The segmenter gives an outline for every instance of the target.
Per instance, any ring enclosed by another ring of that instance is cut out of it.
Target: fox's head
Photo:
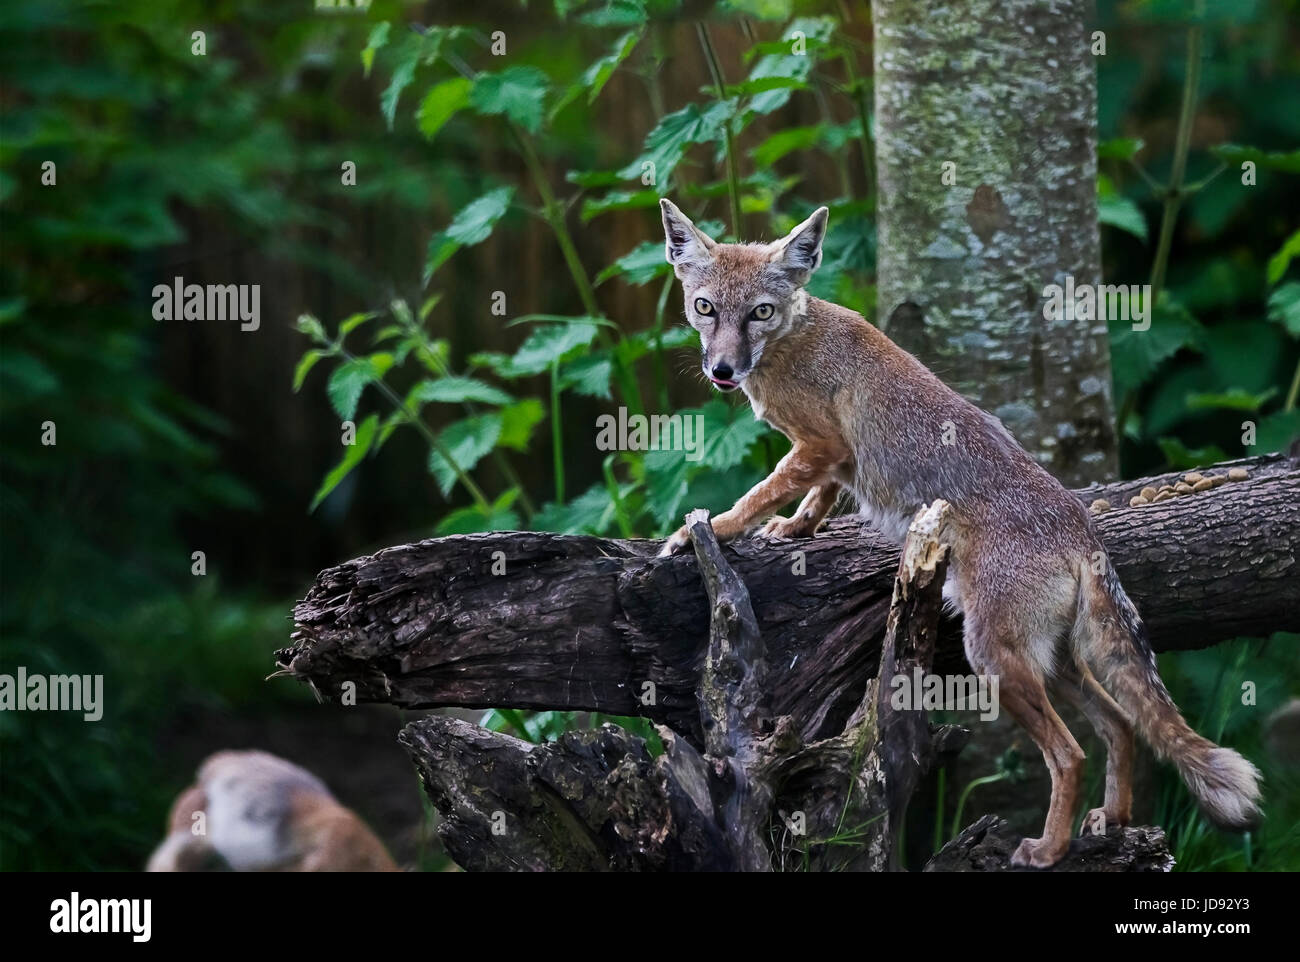
[[[769,244],[720,244],[701,232],[670,200],[660,200],[666,239],[666,257],[683,285],[687,321],[701,334],[703,372],[717,389],[734,391],[759,364],[766,347],[806,320],[806,297],[802,289],[820,263],[829,210],[822,206],[784,237]]]

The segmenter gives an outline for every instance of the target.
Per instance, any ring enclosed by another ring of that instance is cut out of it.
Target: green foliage
[[[1179,871],[1276,871],[1293,869],[1300,859],[1300,782],[1294,769],[1265,745],[1265,719],[1283,706],[1300,687],[1300,676],[1293,648],[1299,640],[1294,634],[1278,633],[1269,639],[1241,640],[1220,644],[1213,649],[1160,656],[1160,672],[1192,727],[1217,743],[1237,749],[1260,766],[1264,782],[1263,819],[1259,829],[1242,836],[1217,831],[1206,822],[1174,770],[1164,765],[1158,771],[1155,822],[1166,828]]]
[[[496,224],[507,213],[514,191],[513,187],[502,187],[491,191],[478,198],[461,210],[446,229],[433,235],[430,241],[424,273],[424,284],[428,284],[434,272],[463,247],[476,245],[487,239]]]
[[[694,498],[718,510],[760,476],[782,445],[748,410],[718,399],[673,415],[702,421],[703,433],[699,450],[621,450],[605,460],[604,477],[571,500],[565,499],[565,396],[603,399],[634,415],[648,413],[640,388],[648,365],[661,409],[666,402],[665,352],[694,341],[694,332],[665,325],[667,287],[652,325],[632,332],[601,315],[594,289],[615,280],[638,286],[670,280],[660,240],[645,241],[591,276],[575,256],[567,259],[573,286],[588,313],[576,315],[533,314],[513,320],[533,326],[514,352],[471,352],[460,370],[405,305],[394,304],[382,350],[358,351],[345,347],[345,324],[331,337],[314,319],[299,326],[314,342],[299,364],[295,385],[324,360],[331,365],[326,391],[340,417],[354,418],[373,384],[381,410],[362,421],[354,443],[323,483],[313,507],[402,427],[414,427],[428,443],[427,464],[437,489],[453,502],[438,530],[465,532],[518,524],[603,534],[663,535]],[[705,91],[705,99],[667,110],[646,136],[641,154],[618,171],[571,171],[566,179],[578,192],[561,203],[538,157],[562,147],[562,119],[592,108],[618,71],[627,70],[641,46],[647,11],[639,2],[617,1],[578,16],[584,24],[621,28],[586,66],[540,68],[518,63],[496,72],[474,72],[468,31],[439,27],[390,50],[397,28],[372,27],[361,59],[366,71],[386,58],[390,78],[379,104],[386,117],[406,87],[424,88],[414,123],[426,138],[449,136],[458,125],[477,130],[503,124],[514,136],[541,214],[562,250],[570,244],[563,210],[579,205],[584,220],[619,210],[650,208],[672,186],[707,197],[736,193],[744,210],[762,213],[787,230],[812,207],[796,201],[784,215],[772,208],[796,181],[782,180],[766,168],[812,149],[842,159],[858,143],[868,153],[861,120],[814,125],[794,137],[766,137],[751,151],[757,169],[747,177],[694,184],[683,174],[691,147],[729,144],[757,117],[777,111],[794,96],[811,96],[814,87],[841,99],[850,115],[860,106],[852,67],[835,68],[859,56],[827,17],[798,17],[751,49],[749,77]],[[874,235],[860,201],[841,198],[817,283],[869,309],[873,289],[857,279],[874,269]],[[471,200],[430,240],[424,275],[426,285],[458,252],[490,237],[512,205],[528,204],[524,189],[500,185]],[[531,453],[536,426],[549,420],[556,499],[537,510],[521,494],[510,460]],[[432,401],[461,405],[465,415],[435,431],[424,423],[420,405]],[[547,400],[517,397],[518,385],[540,377],[548,383]],[[706,221],[701,227],[719,237],[725,225]],[[470,506],[455,507],[457,497],[468,497]]]
[[[1294,208],[1300,152],[1286,148],[1300,140],[1300,116],[1267,107],[1294,97],[1294,81],[1276,66],[1277,10],[1265,4],[1228,5],[1217,11],[1236,24],[1230,37],[1217,20],[1198,21],[1188,4],[1139,4],[1130,9],[1103,3],[1102,20],[1120,22],[1106,33],[1114,45],[1099,65],[1102,140],[1099,146],[1099,220],[1147,243],[1149,214],[1157,209],[1170,230],[1154,250],[1134,247],[1116,232],[1103,232],[1108,283],[1164,283],[1148,330],[1138,331],[1123,321],[1110,320],[1112,368],[1124,443],[1120,449],[1126,474],[1204,463],[1212,455],[1231,458],[1285,449],[1300,436],[1295,415],[1300,382],[1300,283],[1286,279],[1300,245],[1300,234],[1282,212]],[[1261,146],[1200,142],[1189,123],[1187,172],[1181,183],[1171,184],[1152,174],[1172,165],[1176,144],[1160,133],[1160,123],[1175,124],[1183,103],[1212,125],[1222,121],[1231,102],[1242,106],[1228,126]],[[1139,78],[1129,67],[1142,54],[1130,46],[1129,22],[1154,18],[1167,28],[1161,36],[1143,35],[1143,44],[1155,43],[1168,64],[1140,113],[1131,101]],[[1188,70],[1182,52],[1190,27],[1202,21],[1208,51],[1199,58],[1199,77]],[[1132,136],[1149,129],[1151,138]],[[1114,105],[1130,108],[1123,116]]]
[[[773,466],[785,443],[729,399],[683,402],[689,381],[671,372],[697,364],[695,333],[680,325],[654,207],[668,193],[715,214],[734,196],[739,217],[700,224],[712,236],[775,236],[825,201],[834,214],[814,292],[874,316],[875,243],[869,55],[832,5],[789,0],[730,0],[702,25],[748,38],[741,70],[702,90],[665,95],[668,60],[699,56],[693,43],[673,50],[661,25],[681,17],[676,0],[624,0],[532,6],[556,17],[540,39],[512,35],[509,63],[486,56],[480,28],[275,15],[250,2],[213,8],[188,0],[98,4],[53,0],[4,9],[6,99],[0,148],[5,254],[0,266],[0,431],[5,453],[0,498],[6,589],[0,607],[4,662],[43,671],[105,672],[113,715],[98,727],[1,715],[0,863],[6,868],[135,868],[155,838],[177,773],[156,770],[153,734],[175,725],[186,705],[240,705],[282,637],[285,601],[223,600],[210,578],[195,590],[184,526],[193,516],[250,517],[258,502],[241,478],[258,466],[218,461],[217,445],[229,428],[164,385],[147,309],[148,284],[193,223],[215,223],[265,256],[310,259],[355,297],[388,305],[328,324],[303,315],[304,354],[286,383],[353,425],[309,505],[339,515],[362,466],[418,444],[429,493],[447,500],[431,531],[442,534],[522,528],[629,537],[665,535],[691,506],[722,510]],[[1239,4],[1210,16],[1194,140],[1163,293],[1147,332],[1113,323],[1111,349],[1128,472],[1282,448],[1300,433],[1299,232],[1292,216],[1300,117],[1277,106],[1294,100],[1294,80],[1281,64],[1285,17],[1268,4]],[[1145,283],[1153,260],[1180,96],[1186,4],[1101,2],[1099,16],[1113,47],[1099,62],[1101,127],[1099,201],[1108,282]],[[531,214],[548,227],[568,273],[546,277],[541,296],[510,349],[488,351],[452,321],[460,307],[422,299],[417,281],[442,287],[464,252],[496,235],[519,241]],[[346,239],[333,212],[299,201],[305,181],[336,181],[340,155],[367,169],[351,202],[382,196],[433,225],[427,245],[386,276],[329,247]],[[703,419],[700,450],[619,450],[575,466],[571,455],[593,447],[592,409]],[[585,263],[568,230],[575,214],[595,232],[623,211],[644,211],[646,235]],[[647,94],[656,119],[613,152],[590,132],[605,128],[611,92]],[[589,719],[552,712],[500,721],[525,738],[546,739]],[[644,287],[656,305],[634,321],[604,313]],[[1182,857],[1219,858],[1190,820]],[[1289,844],[1280,832],[1251,864],[1283,865]],[[536,499],[519,475],[544,463],[554,480]],[[196,59],[187,46],[190,26],[208,24],[210,55]],[[33,188],[43,161],[58,162],[58,189]],[[349,139],[305,145],[304,130],[344,130]],[[840,197],[804,184],[816,170],[830,171]],[[358,116],[346,84],[364,84],[371,108]],[[42,422],[58,425],[58,447],[39,444]],[[1242,421],[1257,422],[1256,446],[1242,450]],[[355,305],[312,304],[335,318]],[[1255,165],[1257,185],[1243,185],[1241,164]],[[1269,824],[1297,815],[1279,806]],[[650,737],[644,721],[618,720]],[[1150,47],[1124,49],[1128,34]]]

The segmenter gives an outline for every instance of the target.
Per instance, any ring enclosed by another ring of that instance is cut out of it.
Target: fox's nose
[[[720,380],[727,381],[731,380],[734,372],[731,366],[722,361],[712,367],[712,375],[715,379]]]

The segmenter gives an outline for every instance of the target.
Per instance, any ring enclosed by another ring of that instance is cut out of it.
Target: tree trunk
[[[706,745],[696,700],[709,637],[710,608],[694,557],[654,558],[658,543],[524,532],[448,537],[389,549],[324,571],[297,608],[291,646],[277,653],[279,664],[330,701],[354,692],[358,700],[387,702],[410,708],[453,706],[583,710],[644,716],[673,728],[700,750]],[[1300,463],[1273,455],[1205,469],[1224,476],[1231,465],[1248,469],[1250,479],[1132,509],[1126,503],[1147,484],[1158,486],[1178,476],[1166,475],[1078,491],[1085,504],[1102,497],[1117,507],[1095,517],[1100,534],[1159,651],[1204,647],[1226,638],[1300,629]],[[769,717],[790,716],[793,732],[806,743],[841,733],[877,668],[899,552],[846,517],[813,538],[799,541],[741,540],[722,549],[728,562],[747,586],[765,649]],[[958,620],[944,619],[937,642],[936,670],[965,673]]]
[[[1055,476],[1072,485],[1114,477],[1117,464],[1106,322],[1044,319],[1044,287],[1073,277],[1075,286],[1100,284],[1100,258],[1096,192],[1096,84],[1086,20],[1091,5],[1077,0],[971,0],[957,17],[949,5],[930,0],[873,0],[877,163],[879,176],[878,245],[879,321],[890,337],[932,367],[950,386],[999,416],[1019,442]]]

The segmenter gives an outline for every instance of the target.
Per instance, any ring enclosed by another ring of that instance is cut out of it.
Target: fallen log
[[[1022,837],[996,816],[986,815],[970,825],[932,857],[922,869],[926,872],[983,872],[1006,871],[1090,872],[1170,872],[1175,863],[1163,831],[1155,826],[1114,827],[1106,834],[1085,836],[1073,839],[1066,855],[1060,862],[1048,869],[1012,868],[1010,860]]]
[[[696,698],[708,643],[711,611],[695,557],[654,558],[659,543],[517,531],[445,538],[396,547],[325,570],[295,609],[291,645],[276,654],[280,666],[332,701],[344,694],[414,708],[454,706],[586,710],[648,717],[684,735],[697,750],[705,745]],[[1076,491],[1085,505],[1104,498],[1114,507],[1096,516],[1097,528],[1159,651],[1200,648],[1231,637],[1300,630],[1300,466],[1294,458],[1276,455],[1217,464],[1204,473],[1244,469],[1248,478],[1140,507],[1127,506],[1142,488],[1178,481],[1181,472]],[[789,716],[793,734],[806,744],[841,732],[876,670],[898,562],[898,549],[882,541],[858,518],[839,518],[811,540],[781,541],[752,537],[727,545],[722,553],[748,589],[766,653],[770,717]],[[945,618],[936,643],[936,671],[965,672],[958,621]]]
[[[697,704],[706,745],[703,754],[661,725],[666,752],[653,759],[641,739],[612,725],[566,734],[555,744],[534,745],[451,718],[432,716],[408,725],[398,738],[408,750],[441,817],[438,830],[449,853],[467,870],[887,870],[895,860],[907,802],[919,779],[938,758],[955,749],[967,732],[947,725],[932,733],[922,706],[894,705],[891,686],[868,682],[863,700],[840,734],[805,746],[792,731],[787,717],[770,717],[764,648],[745,586],[727,562],[702,510],[688,515],[687,524],[711,605],[710,639]],[[882,655],[893,677],[930,670],[949,548],[938,541],[949,506],[938,500],[914,519],[899,563]]]

